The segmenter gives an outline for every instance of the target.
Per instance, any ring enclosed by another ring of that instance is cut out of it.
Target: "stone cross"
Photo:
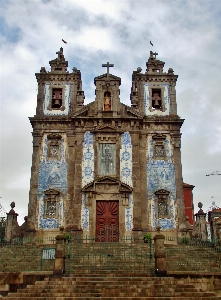
[[[155,55],[155,60],[156,58],[156,56],[159,54],[155,52],[151,54]]]
[[[109,69],[110,67],[114,67],[114,64],[109,64],[109,62],[106,63],[108,64],[102,64],[102,67],[107,67],[107,79],[109,79]]]

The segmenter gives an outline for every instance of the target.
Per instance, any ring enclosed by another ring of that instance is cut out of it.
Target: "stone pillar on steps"
[[[154,250],[155,266],[156,274],[159,276],[167,276],[166,261],[166,255],[164,245],[165,236],[164,235],[160,233],[160,225],[159,225],[155,228],[157,229],[157,233],[154,237]]]
[[[18,224],[17,219],[18,214],[14,211],[15,203],[15,202],[10,203],[11,209],[8,214],[7,212],[7,217],[5,231],[5,240],[8,241],[12,240],[13,238],[20,237],[20,229]]]
[[[194,225],[193,226],[193,234],[192,232],[193,237],[197,238],[203,241],[207,241],[208,239],[207,228],[206,213],[203,212],[202,207],[203,205],[200,201],[198,204],[199,209],[198,213],[195,214],[196,218],[196,221]]]
[[[58,277],[63,275],[65,268],[65,257],[66,239],[64,232],[63,234],[64,229],[63,225],[61,228],[60,226],[60,234],[59,234],[55,237],[56,241],[55,260],[54,270],[53,272],[54,276]]]

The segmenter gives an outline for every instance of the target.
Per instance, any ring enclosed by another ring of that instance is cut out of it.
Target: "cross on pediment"
[[[114,67],[114,64],[110,64],[108,61],[106,64],[102,64],[102,67],[107,67],[107,79],[109,79],[109,69],[110,67]]]
[[[158,53],[150,51],[150,57],[153,57],[154,54],[155,57],[154,57],[156,60],[156,57],[158,54]]]

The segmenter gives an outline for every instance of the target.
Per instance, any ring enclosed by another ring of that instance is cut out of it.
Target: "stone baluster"
[[[56,241],[55,260],[54,268],[53,272],[54,276],[59,277],[63,275],[65,268],[65,257],[66,239],[64,232],[63,234],[64,228],[62,225],[60,228],[60,234],[59,234],[55,237]]]
[[[155,265],[155,269],[158,276],[167,276],[166,263],[166,258],[165,260],[166,255],[164,245],[165,236],[164,235],[160,233],[160,225],[159,225],[155,228],[157,229],[157,233],[154,237],[154,251]]]

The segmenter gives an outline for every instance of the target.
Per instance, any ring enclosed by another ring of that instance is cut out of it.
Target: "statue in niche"
[[[111,109],[111,93],[108,91],[107,90],[104,94],[104,110],[106,111],[110,111]]]

